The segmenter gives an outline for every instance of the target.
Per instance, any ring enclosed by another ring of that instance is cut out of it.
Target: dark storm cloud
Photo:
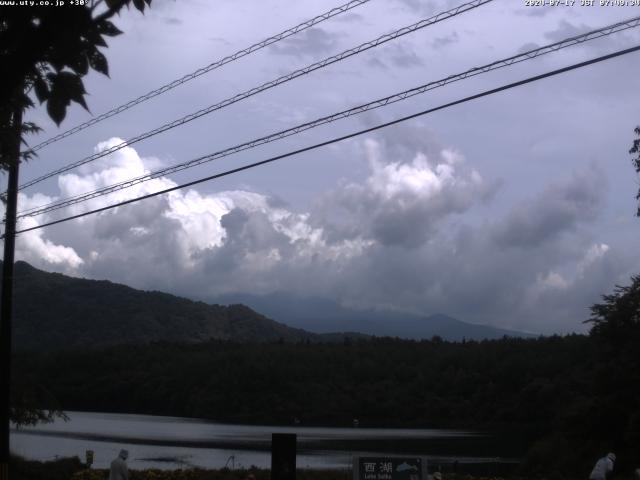
[[[532,42],[530,42],[523,44],[518,50],[519,54],[523,53],[540,48],[540,45],[536,43]]]
[[[371,139],[364,143],[370,171],[365,181],[345,183],[326,196],[320,208],[322,220],[317,224],[328,230],[331,240],[343,235],[347,239],[362,237],[383,245],[414,249],[424,244],[443,220],[466,211],[476,204],[486,202],[495,193],[496,185],[484,181],[479,174],[465,165],[463,157],[457,152],[443,148],[431,140],[431,133],[421,124],[401,126],[377,135],[377,140]],[[336,222],[327,221],[331,216],[325,212],[332,212]]]
[[[246,251],[254,252],[260,250],[275,248],[279,248],[288,245],[288,237],[275,229],[273,224],[264,212],[248,212],[239,208],[235,208],[228,213],[222,216],[220,223],[225,230],[227,235],[223,249],[226,253],[233,252],[236,254]]]
[[[484,186],[470,183],[450,184],[434,175],[417,190],[407,188],[388,195],[367,185],[352,184],[335,193],[333,201],[350,215],[349,229],[355,229],[360,235],[387,246],[398,246],[411,249],[416,248],[424,244],[442,220],[451,215],[464,212],[480,199],[484,192]],[[418,175],[419,166],[406,172],[407,176]]]
[[[341,15],[336,18],[335,17],[335,21],[344,23],[359,22],[363,21],[365,16],[352,12],[349,13]]]
[[[455,31],[447,35],[436,37],[431,43],[432,47],[436,49],[441,49],[459,42],[459,35]]]
[[[91,230],[89,244],[92,252],[86,256],[87,261],[83,269],[83,274],[93,278],[108,278],[138,287],[165,290],[179,279],[188,258],[183,255],[181,226],[179,222],[162,214],[167,204],[162,201],[153,202],[149,204],[131,206],[115,213],[111,212],[102,215],[89,225],[76,227],[82,229]]]
[[[315,162],[296,176],[286,166],[257,174],[249,183],[261,192],[275,191],[292,204],[246,191],[245,178],[176,193],[167,203],[147,201],[134,208],[38,231],[41,237],[19,236],[19,255],[40,267],[208,300],[225,291],[263,293],[285,290],[334,298],[350,303],[431,313],[444,312],[465,320],[550,332],[578,328],[588,306],[640,268],[633,246],[635,227],[614,223],[616,214],[632,216],[636,191],[627,154],[638,110],[637,91],[638,62],[630,55],[540,86],[527,88],[433,116],[404,128],[389,128],[374,137],[380,153],[373,163],[358,140],[348,150],[336,145],[334,163]],[[508,2],[494,2],[396,43],[363,53],[361,61],[315,74],[264,94],[271,107],[258,114],[243,102],[208,123],[209,127],[158,137],[144,150],[167,159],[189,159],[212,150],[211,144],[245,141],[271,131],[279,112],[300,111],[328,113],[352,106],[354,95],[379,96],[398,89],[392,83],[423,84],[424,64],[444,75],[509,55],[520,45],[527,49],[575,34],[622,19],[625,10],[522,8]],[[110,42],[111,80],[87,77],[87,90],[93,91],[92,111],[102,112],[135,96],[329,8],[325,3],[257,2],[253,6],[221,1],[216,9],[199,0],[186,8],[173,0],[162,0],[144,16],[127,15],[118,20],[126,33]],[[60,160],[87,149],[129,125],[155,126],[161,114],[168,119],[238,92],[239,83],[262,84],[265,69],[288,70],[290,61],[306,64],[383,33],[460,4],[464,1],[393,0],[372,3],[280,43],[280,47],[253,55],[174,91],[166,97],[87,132],[92,136],[51,147]],[[581,182],[561,180],[585,158],[601,162],[616,189],[603,200],[603,186],[588,173]],[[122,176],[107,175],[98,183],[83,173],[77,188],[60,194],[73,195],[142,174],[126,159]],[[607,49],[638,33],[631,30],[593,43]],[[591,44],[568,49],[552,60],[582,59]],[[401,115],[410,105],[395,104],[368,125]],[[547,162],[549,169],[532,168],[523,176],[513,160]],[[24,165],[28,178],[54,167],[39,161]],[[462,82],[437,92],[457,98],[465,92]],[[493,87],[509,77],[508,68],[487,76]],[[520,64],[514,71],[540,73],[540,62]],[[80,109],[69,111],[68,128],[81,118]],[[305,205],[322,195],[321,206],[307,213]],[[491,200],[500,176],[507,178],[504,188]],[[358,68],[359,78],[343,76],[344,68]],[[46,111],[33,111],[37,121],[46,125]],[[326,134],[345,132],[347,127],[337,123]],[[148,190],[134,190],[139,196],[171,185],[163,184]],[[443,157],[458,150],[461,160]],[[297,148],[293,143],[284,143],[281,151]],[[435,135],[423,125],[434,125]],[[273,16],[274,5],[282,14]]]
[[[563,19],[559,24],[557,28],[553,30],[549,31],[544,34],[546,38],[554,42],[560,41],[568,38],[580,35],[592,30],[593,28],[586,25],[585,24],[575,25]]]
[[[421,152],[429,158],[438,158],[445,147],[436,137],[431,129],[427,127],[425,123],[421,122],[413,122],[393,126],[389,128],[381,130],[376,134],[376,140],[380,142],[386,154],[380,158],[381,161],[400,162],[409,162],[413,159],[417,152]],[[372,126],[382,122],[382,118],[374,111],[362,116],[361,118],[365,126]]]
[[[423,126],[415,125],[363,142],[363,153],[370,166],[369,175],[358,181],[344,182],[324,198],[325,215],[291,213],[281,201],[248,192],[236,191],[204,196],[194,191],[178,192],[174,196],[120,209],[117,214],[107,214],[67,225],[64,244],[83,253],[84,263],[75,267],[77,274],[94,278],[107,278],[140,288],[157,289],[206,300],[224,293],[269,293],[287,291],[303,295],[323,296],[368,307],[404,309],[425,314],[443,312],[464,320],[548,333],[581,330],[584,310],[615,282],[624,282],[632,263],[578,227],[588,227],[597,217],[601,204],[603,173],[593,167],[577,173],[567,181],[559,181],[512,208],[500,219],[470,224],[460,214],[487,200],[488,183],[472,172],[461,155],[432,144]],[[121,165],[132,165],[133,150]]]
[[[134,235],[136,225],[145,226],[154,225],[157,220],[162,217],[162,213],[167,209],[168,203],[165,197],[158,197],[149,199],[143,207],[140,205],[132,205],[121,207],[109,213],[96,216],[94,231],[96,238],[102,240],[126,240],[132,238]]]
[[[387,69],[391,67],[404,68],[410,68],[424,65],[422,59],[418,56],[410,45],[406,43],[395,44],[387,45],[381,49],[375,50],[366,62],[369,66]]]
[[[312,27],[293,37],[288,38],[277,44],[270,47],[270,51],[276,54],[300,57],[310,56],[314,57],[331,53],[335,50],[337,45],[336,34],[330,33],[319,27]]]
[[[575,232],[567,237],[563,242],[546,244],[536,249],[502,249],[494,240],[494,225],[489,223],[473,226],[462,223],[442,230],[421,248],[410,250],[376,244],[367,250],[367,255],[354,258],[350,264],[343,288],[347,295],[370,304],[382,306],[386,304],[411,306],[417,311],[425,313],[445,312],[463,320],[532,331],[540,333],[581,331],[585,328],[581,322],[587,317],[588,306],[595,302],[617,282],[623,282],[629,269],[621,255],[608,251],[608,247],[591,243],[592,239]]]
[[[603,205],[604,194],[606,188],[603,180],[604,174],[593,165],[591,168],[576,175],[567,183],[548,187],[534,199],[520,203],[510,213],[499,225],[495,234],[495,238],[499,245],[506,247],[535,247],[568,231],[573,231],[579,224],[595,220]]]

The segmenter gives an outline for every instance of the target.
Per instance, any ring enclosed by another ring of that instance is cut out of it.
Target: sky
[[[257,168],[91,216],[18,235],[16,257],[42,269],[85,278],[104,279],[147,290],[160,290],[208,302],[228,293],[265,294],[277,292],[327,298],[353,308],[391,310],[425,314],[444,313],[465,321],[546,334],[587,331],[590,306],[640,272],[640,258],[636,252],[640,220],[635,217],[638,182],[628,151],[640,120],[637,82],[640,72],[640,54],[636,53],[483,98]],[[640,14],[640,6],[528,6],[521,0],[497,0],[307,75],[21,191],[19,210],[88,191],[244,142],[295,125]],[[115,22],[124,34],[110,40],[107,54],[111,78],[93,72],[84,79],[90,113],[74,105],[59,129],[39,106],[26,115],[45,130],[28,141],[37,143],[164,84],[339,5],[334,1],[306,0],[154,0],[149,12],[125,11]],[[22,166],[21,181],[29,180],[297,69],[463,3],[446,0],[373,0],[357,8],[216,70],[152,100],[38,151],[39,157]],[[640,43],[640,33],[633,29],[456,83],[369,113],[359,115],[52,214],[22,220],[18,227],[28,227],[179,184],[350,133],[486,90]]]

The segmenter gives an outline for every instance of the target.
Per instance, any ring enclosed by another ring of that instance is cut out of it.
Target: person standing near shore
[[[128,469],[126,462],[128,455],[128,450],[122,449],[119,454],[117,458],[112,461],[110,467],[110,471],[108,480],[129,480]]]
[[[607,477],[611,474],[613,470],[616,457],[614,453],[609,453],[604,457],[600,458],[596,463],[589,477],[589,480],[607,480]]]

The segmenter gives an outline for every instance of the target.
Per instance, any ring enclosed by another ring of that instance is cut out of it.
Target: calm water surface
[[[254,426],[222,424],[186,418],[81,412],[66,412],[71,421],[57,420],[53,423],[13,430],[11,434],[11,448],[13,452],[29,459],[44,460],[77,455],[84,461],[85,450],[94,450],[94,468],[106,468],[122,447],[130,451],[128,465],[133,469],[155,468],[170,469],[196,467],[208,468],[270,467],[270,442],[272,433],[295,433],[298,437],[298,451],[297,464],[299,468],[350,468],[353,455],[392,454],[404,454],[421,455],[432,461],[482,462],[500,460],[497,450],[487,451],[487,437],[476,433],[452,430],[418,429],[388,429]]]

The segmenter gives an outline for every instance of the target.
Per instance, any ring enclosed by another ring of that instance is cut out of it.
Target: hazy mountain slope
[[[317,333],[323,333],[339,331],[355,331],[371,335],[390,336],[413,339],[430,338],[435,335],[447,340],[478,339],[491,339],[500,338],[505,335],[515,337],[531,337],[532,335],[521,332],[502,329],[485,325],[470,324],[442,314],[423,316],[395,312],[363,311],[343,307],[328,299],[309,297],[305,298],[297,297],[283,293],[278,293],[273,295],[257,296],[237,294],[220,297],[215,300],[221,304],[236,303],[243,303],[258,311],[290,326]]]
[[[243,305],[220,306],[202,303],[160,292],[148,292],[109,282],[74,278],[59,274],[41,271],[24,262],[17,262],[15,268],[14,299],[14,344],[17,349],[52,349],[86,347],[90,348],[123,343],[141,344],[159,341],[198,342],[212,338],[242,341],[273,341],[281,338],[287,341],[318,339],[317,335],[292,328],[271,320]]]

